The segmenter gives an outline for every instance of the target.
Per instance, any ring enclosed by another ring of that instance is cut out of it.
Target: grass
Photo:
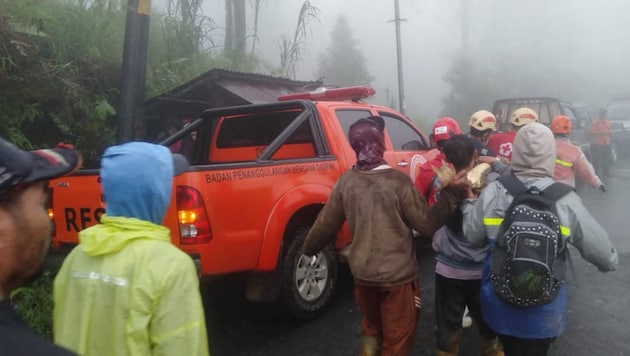
[[[15,290],[11,293],[11,301],[16,306],[18,314],[23,318],[32,330],[48,339],[52,341],[53,337],[52,331],[53,299],[53,284],[54,276],[51,271],[46,271],[28,286],[22,287]]]

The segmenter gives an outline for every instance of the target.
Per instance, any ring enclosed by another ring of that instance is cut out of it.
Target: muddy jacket
[[[556,137],[556,163],[554,173],[554,180],[570,185],[575,188],[575,176],[577,172],[580,178],[590,186],[597,189],[602,183],[598,176],[596,175],[593,167],[587,159],[579,147],[572,144],[568,138],[560,137]]]
[[[514,306],[508,303],[495,294],[489,275],[489,267],[492,260],[493,246],[498,236],[501,223],[513,198],[500,181],[493,181],[481,193],[478,199],[466,200],[462,205],[464,234],[471,244],[475,246],[489,245],[490,249],[482,270],[481,304],[483,317],[487,324],[497,333],[526,339],[555,337],[563,333],[566,327],[566,313],[567,291],[566,284],[562,286],[556,299],[545,305],[527,308]],[[596,266],[601,271],[610,271],[615,269],[618,262],[618,256],[605,231],[589,213],[576,193],[570,192],[555,203],[562,230],[563,244],[569,243],[576,247],[583,258]],[[515,138],[512,156],[512,168],[515,175],[528,187],[534,186],[542,191],[554,182],[552,178],[556,154],[554,137],[550,130],[542,124],[532,123],[520,129]],[[566,270],[566,263],[558,267]]]
[[[457,207],[458,200],[448,191],[442,191],[443,199],[429,208],[414,186],[408,176],[390,167],[385,169],[361,170],[354,168],[341,176],[332,191],[329,199],[308,234],[304,244],[304,254],[313,255],[334,239],[343,222],[347,220],[353,240],[348,253],[348,261],[351,271],[357,282],[362,285],[385,286],[397,286],[411,281],[417,278],[417,262],[412,232],[412,228],[426,236],[431,236]]]

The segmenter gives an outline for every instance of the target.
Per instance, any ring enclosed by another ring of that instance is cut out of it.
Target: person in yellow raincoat
[[[206,329],[197,273],[192,259],[171,243],[169,229],[160,225],[170,202],[173,176],[185,171],[188,165],[183,156],[171,154],[167,147],[142,142],[133,142],[108,148],[102,157],[100,174],[106,203],[106,212],[99,224],[79,232],[79,244],[66,258],[54,282],[54,338],[56,343],[83,355],[202,355],[209,355]]]

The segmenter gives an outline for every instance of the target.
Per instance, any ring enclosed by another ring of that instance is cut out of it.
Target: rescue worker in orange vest
[[[607,113],[605,109],[601,109],[599,113],[599,117],[594,120],[591,125],[590,131],[592,135],[592,140],[590,145],[593,164],[595,171],[598,175],[607,177],[610,176],[611,141],[612,128],[610,122],[607,118]]]
[[[507,162],[511,162],[512,150],[512,143],[518,130],[525,125],[534,122],[538,122],[538,115],[533,109],[526,107],[520,107],[512,113],[510,121],[512,125],[512,130],[508,132],[502,132],[494,133],[489,139],[487,146],[492,150],[497,153],[500,158]]]
[[[571,143],[568,137],[573,128],[571,120],[567,116],[561,115],[556,117],[552,120],[551,129],[554,134],[556,143],[556,161],[553,179],[566,184],[575,187],[576,172],[583,181],[592,187],[605,191],[606,187],[595,173],[593,167],[587,159],[581,149]]]

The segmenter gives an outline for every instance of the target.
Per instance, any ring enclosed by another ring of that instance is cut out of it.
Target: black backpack
[[[512,305],[523,307],[530,307],[546,304],[554,300],[564,281],[566,269],[567,249],[561,233],[561,227],[556,208],[556,201],[574,189],[570,186],[560,183],[554,183],[542,191],[535,187],[527,188],[514,174],[506,174],[498,179],[514,198],[505,215],[494,247],[490,270],[490,277],[496,294]]]

